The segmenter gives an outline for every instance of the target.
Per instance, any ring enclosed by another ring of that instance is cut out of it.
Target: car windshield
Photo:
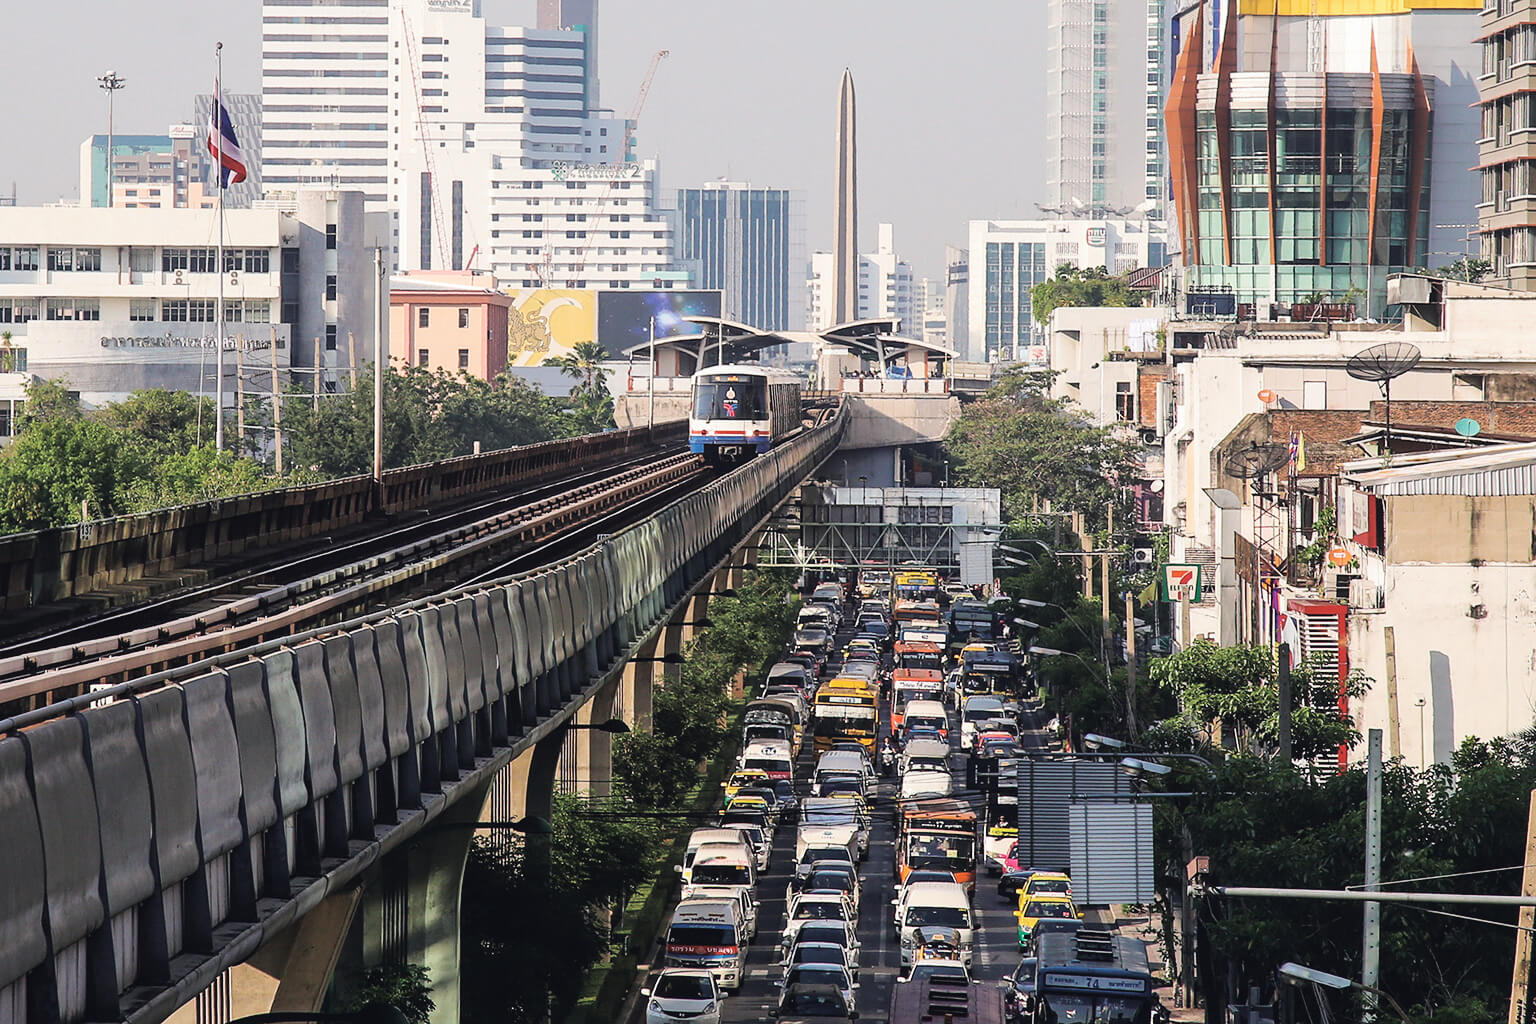
[[[911,716],[906,719],[906,723],[909,729],[925,728],[937,731],[946,728],[948,723],[943,718],[918,715],[920,716]]]
[[[1071,891],[1070,881],[1063,879],[1042,879],[1036,878],[1029,881],[1028,890],[1031,894],[1038,893],[1054,893],[1066,895],[1070,895]]]
[[[838,991],[818,989],[808,990],[796,989],[786,992],[781,1003],[781,1013],[785,1015],[792,1014],[846,1017],[848,1011],[846,1001]]]
[[[830,871],[813,871],[806,878],[806,889],[832,889],[850,892],[854,890],[855,886],[851,877],[847,873]]]
[[[733,947],[737,945],[737,939],[734,929],[727,925],[722,925],[699,923],[681,923],[672,925],[668,934],[668,944],[674,951],[678,951],[678,947]]]
[[[806,849],[800,859],[799,864],[803,866],[813,864],[819,861],[829,860],[847,863],[850,862],[847,850],[841,847],[812,847]]]
[[[660,999],[700,1000],[713,998],[714,993],[711,978],[703,975],[663,975],[657,982],[653,990],[653,996]]]
[[[786,979],[786,985],[803,984],[815,984],[835,986],[841,988],[848,984],[843,968],[836,965],[802,964],[791,969]]]
[[[1075,916],[1070,903],[1051,901],[1030,901],[1026,908],[1024,916],[1045,919],[1070,919]]]
[[[1001,713],[1001,709],[995,705],[990,707],[967,707],[964,713],[965,721],[976,723],[992,720]]]
[[[796,910],[796,916],[805,920],[844,920],[844,911],[840,902],[826,901],[815,901],[801,904]]]
[[[820,963],[843,964],[843,952],[840,947],[818,944],[810,945],[803,944],[796,946],[791,963]]]
[[[802,812],[802,825],[832,826],[857,824],[857,811],[850,805],[848,808],[819,808],[808,810]]]
[[[746,759],[743,766],[767,772],[784,773],[791,773],[791,763],[788,759],[755,757]]]
[[[752,882],[748,867],[741,865],[719,865],[709,864],[703,865],[695,864],[692,870],[691,880],[694,885],[748,885]]]
[[[908,980],[916,980],[921,978],[948,977],[963,981],[967,980],[966,972],[962,966],[930,961],[921,961],[913,965]]]
[[[810,924],[802,928],[798,935],[798,942],[815,942],[830,943],[840,946],[848,945],[847,930],[840,925]]]
[[[968,912],[963,908],[955,907],[909,907],[905,923],[909,927],[940,926],[955,928],[969,928]]]

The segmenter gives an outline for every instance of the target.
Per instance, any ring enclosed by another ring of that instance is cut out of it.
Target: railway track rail
[[[380,538],[371,538],[98,620],[51,636],[54,641],[0,657],[0,709],[15,714],[33,706],[88,693],[96,688],[341,621],[369,611],[531,569],[595,539],[600,531],[614,532],[715,475],[697,455],[680,454],[615,471],[611,468],[534,492],[455,513],[444,522],[415,523]]]

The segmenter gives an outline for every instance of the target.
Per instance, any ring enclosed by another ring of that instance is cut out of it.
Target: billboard
[[[626,350],[646,344],[650,338],[650,324],[654,316],[657,339],[698,333],[698,329],[682,319],[686,315],[720,317],[722,308],[722,293],[718,290],[664,290],[605,290],[599,294],[597,338],[607,352],[620,357]]]
[[[540,366],[545,358],[566,356],[577,344],[595,340],[597,320],[597,292],[588,290],[532,289],[510,292],[512,303],[508,324],[508,361],[510,365],[522,367]]]

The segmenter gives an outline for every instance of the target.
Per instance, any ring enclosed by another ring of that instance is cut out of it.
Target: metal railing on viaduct
[[[396,955],[432,967],[436,1020],[457,1020],[457,900],[466,846],[493,780],[530,761],[546,787],[573,716],[599,691],[612,689],[637,651],[654,651],[658,635],[778,506],[837,447],[844,427],[840,414],[569,560],[526,575],[394,609],[323,635],[211,660],[174,684],[139,679],[101,692],[95,707],[60,706],[0,723],[0,1022],[42,1023],[125,1020],[148,1024],[171,1018],[283,934],[293,935],[273,1009],[319,1005],[353,914],[313,913],[343,900],[352,909],[379,877],[405,879],[370,912]],[[421,851],[446,838],[451,848],[442,865],[420,866]],[[314,938],[335,917],[330,938]],[[308,995],[282,997],[288,984]]]

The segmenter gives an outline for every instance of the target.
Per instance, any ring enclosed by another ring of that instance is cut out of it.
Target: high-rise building
[[[407,86],[400,55],[391,58],[389,0],[264,0],[262,7],[262,132],[260,160],[263,181],[268,188],[291,189],[305,184],[362,189],[371,208],[384,209],[391,200],[391,145],[403,140],[390,132],[391,94]]]
[[[546,29],[487,25],[477,0],[397,0],[382,11],[379,0],[334,0],[298,8],[269,1],[263,11],[270,45],[264,61],[264,82],[321,79],[320,84],[267,88],[265,167],[277,178],[331,176],[366,191],[376,208],[388,208],[395,217],[394,260],[400,270],[491,269],[501,287],[666,287],[686,283],[687,275],[672,269],[671,227],[661,218],[656,165],[636,163],[630,147],[634,125],[594,108],[596,0],[541,4],[539,22],[574,26]],[[355,19],[356,52],[341,62],[326,39]],[[303,133],[288,113],[320,121],[319,130]],[[311,150],[310,164],[287,154]],[[284,88],[304,93],[290,103]]]
[[[970,359],[983,360],[1013,357],[1017,347],[1031,344],[1037,329],[1033,316],[1031,288],[1053,275],[1058,266],[1101,267],[1116,277],[1139,267],[1160,266],[1166,262],[1166,243],[1157,223],[1143,220],[1094,220],[1072,219],[1013,221],[970,221],[970,250],[975,281],[969,292]]]
[[[1479,81],[1482,121],[1479,143],[1481,190],[1478,227],[1481,233],[1481,254],[1492,262],[1491,282],[1522,289],[1536,288],[1536,142],[1528,132],[1535,123],[1536,83],[1528,62],[1536,52],[1536,0],[1491,0],[1482,7],[1480,33],[1483,59]]]
[[[1142,206],[1149,218],[1161,221],[1166,217],[1167,164],[1167,141],[1164,129],[1163,110],[1170,70],[1171,41],[1170,23],[1166,15],[1167,0],[1146,0],[1146,58],[1144,114],[1145,158],[1145,174]]]
[[[768,331],[799,330],[804,326],[804,302],[805,234],[803,200],[789,189],[756,187],[746,183],[721,180],[678,190],[675,214],[675,261],[690,270],[695,288],[721,289],[723,317]]]
[[[857,289],[857,304],[850,319],[854,321],[881,318],[899,318],[901,336],[916,338],[921,336],[921,324],[917,322],[914,304],[914,277],[911,266],[895,252],[893,227],[889,224],[879,224],[877,252],[860,254],[858,262]],[[841,322],[836,317],[833,301],[837,271],[836,253],[819,251],[812,254],[809,293],[808,325],[812,331],[825,331]]]
[[[1266,309],[1315,298],[1356,302],[1361,314],[1379,315],[1384,308],[1386,278],[1391,272],[1449,262],[1465,250],[1468,225],[1476,221],[1479,182],[1466,170],[1478,164],[1477,80],[1481,72],[1477,46],[1482,0],[1313,0],[1304,11],[1275,15],[1246,13],[1265,4],[1223,5],[1219,23],[1210,7],[1180,24],[1180,50],[1166,108],[1171,177],[1187,295],[1203,305],[1213,293],[1264,316]]]
[[[80,205],[89,207],[158,208],[197,208],[203,205],[205,197],[202,187],[204,160],[197,149],[195,132],[190,125],[175,125],[163,135],[114,134],[111,138],[111,200],[108,194],[108,135],[94,134],[82,142],[80,152]],[[205,199],[212,205],[210,193]]]
[[[1049,203],[1041,205],[1059,212],[1083,211],[1095,216],[1122,215],[1140,207],[1145,199],[1146,166],[1144,121],[1150,72],[1147,64],[1148,8],[1125,0],[1049,0],[1047,103],[1047,176]]]

